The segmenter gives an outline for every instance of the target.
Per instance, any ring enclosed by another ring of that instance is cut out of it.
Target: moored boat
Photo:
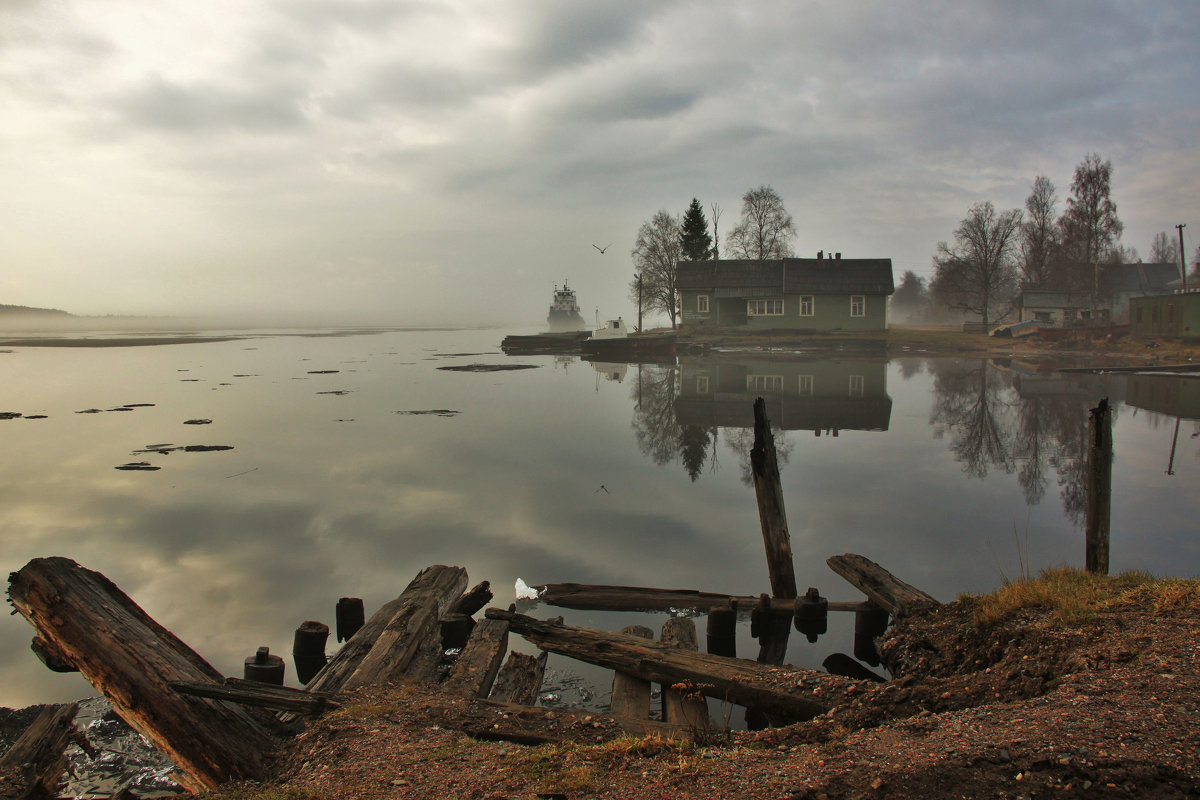
[[[550,333],[586,331],[587,327],[585,322],[580,313],[575,293],[564,280],[561,290],[556,284],[547,320]]]

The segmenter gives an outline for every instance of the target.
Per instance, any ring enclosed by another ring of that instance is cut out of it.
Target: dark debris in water
[[[182,424],[189,425],[204,425],[211,424],[213,420],[209,419],[198,418],[194,419],[185,420]]]
[[[508,371],[532,369],[538,368],[538,365],[526,364],[471,364],[467,365],[454,365],[438,367],[437,369],[447,371],[476,372],[487,372]]]
[[[351,393],[351,390],[332,390],[328,391],[322,391],[316,393],[319,395],[332,395],[343,396]]]
[[[335,374],[339,373],[339,370],[314,370],[307,373],[308,374]]]
[[[460,411],[447,409],[430,409],[428,410],[410,410],[396,411],[395,414],[408,415],[433,415],[445,417],[452,417],[461,413]]]
[[[22,412],[0,412],[0,420],[16,419],[22,417]]]
[[[184,446],[166,445],[158,445],[156,446],[150,446],[141,450],[134,450],[134,454],[155,453],[166,455],[172,452],[207,452],[231,450],[235,447],[226,445],[188,445]]]
[[[148,462],[132,462],[125,464],[116,466],[114,469],[128,471],[156,471],[162,468],[161,467],[152,465]]]

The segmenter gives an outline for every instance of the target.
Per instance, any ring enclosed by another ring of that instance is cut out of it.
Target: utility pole
[[[1187,224],[1177,224],[1175,227],[1177,228],[1179,237],[1179,244],[1181,264],[1182,284],[1182,291],[1186,293],[1187,289],[1187,282],[1186,255],[1184,249],[1183,229]]]

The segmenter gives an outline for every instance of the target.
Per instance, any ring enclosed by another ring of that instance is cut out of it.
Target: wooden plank
[[[450,612],[471,616],[484,608],[493,598],[493,594],[490,588],[490,582],[485,580],[481,582],[459,597],[451,607]]]
[[[512,651],[501,668],[494,683],[491,699],[495,701],[531,706],[536,703],[542,684],[548,654],[544,650],[535,656]]]
[[[633,719],[650,719],[651,682],[642,678],[619,670],[614,673],[609,711],[615,716]],[[640,625],[630,625],[622,629],[622,634],[648,640],[653,640],[653,632],[650,628]]]
[[[507,650],[509,623],[503,620],[485,619],[476,625],[460,655],[450,676],[443,685],[444,691],[457,695],[482,699],[487,697]]]
[[[80,707],[76,702],[62,705],[47,706],[40,712],[0,759],[0,799],[11,800],[30,798],[53,798],[58,796],[61,778],[67,762],[65,750],[72,741],[85,741],[73,723]]]
[[[550,583],[534,587],[539,593],[538,601],[553,606],[585,610],[628,611],[653,611],[694,610],[706,612],[713,607],[727,607],[733,602],[746,616],[758,602],[758,595],[734,595],[686,589],[669,589],[645,587],[564,583]],[[855,611],[864,605],[863,601],[829,602],[830,611]],[[771,601],[772,608],[783,610],[793,609],[795,601],[777,597]]]
[[[773,598],[794,599],[797,595],[792,553],[774,440],[766,414],[764,398],[758,397],[754,404],[754,443],[750,453],[751,469],[758,507]]]
[[[278,711],[294,712],[304,715],[315,715],[341,707],[328,693],[316,693],[294,688],[272,685],[230,677],[221,684],[174,681],[169,684],[174,690],[186,694],[223,700]]]
[[[865,594],[870,600],[893,616],[901,616],[932,605],[939,605],[938,601],[930,595],[897,578],[881,566],[863,556],[855,554],[844,554],[828,557],[827,563],[831,569]]]
[[[1089,572],[1107,575],[1109,570],[1113,446],[1110,408],[1107,398],[1103,398],[1098,405],[1089,411],[1085,522],[1085,569]]]
[[[679,682],[672,684],[664,684],[662,688],[663,720],[670,724],[683,725],[698,731],[707,731],[713,728],[706,697],[693,686],[685,682]],[[673,617],[663,623],[660,640],[664,646],[693,651],[698,650],[698,637],[695,622],[688,618]]]
[[[233,779],[259,779],[265,775],[265,759],[276,750],[277,741],[251,711],[235,704],[180,694],[169,687],[171,681],[222,683],[224,677],[189,647],[156,622],[104,576],[65,558],[34,559],[10,578],[9,596],[17,610],[101,693],[106,696],[117,713],[181,769],[178,782],[190,791],[201,792]]]
[[[661,683],[689,682],[705,695],[752,707],[759,707],[786,715],[798,721],[810,719],[824,712],[826,706],[812,701],[800,684],[800,679],[815,673],[806,670],[773,668],[749,661],[678,649],[627,635],[546,623],[523,615],[491,607],[485,612],[488,618],[509,620],[513,630],[543,649]]]
[[[423,570],[411,581],[402,594],[379,609],[344,645],[305,687],[311,691],[322,691],[336,694],[343,689],[350,678],[359,668],[380,637],[398,614],[405,613],[410,616],[422,599],[432,599],[438,616],[448,610],[449,604],[460,595],[467,583],[466,571],[460,567],[434,565]],[[396,631],[394,629],[389,640],[394,644]],[[376,659],[376,667],[383,666],[378,663],[382,658],[382,652]]]

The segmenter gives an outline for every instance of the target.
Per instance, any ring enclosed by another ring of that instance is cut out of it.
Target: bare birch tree
[[[1026,215],[1021,227],[1021,268],[1024,286],[1032,288],[1044,288],[1050,284],[1051,255],[1056,244],[1056,208],[1057,198],[1054,185],[1046,176],[1036,176],[1031,193],[1025,203]]]
[[[779,259],[794,255],[789,242],[796,234],[793,218],[787,211],[778,193],[768,185],[764,185],[743,194],[742,218],[727,236],[727,250],[730,257],[740,259]]]
[[[936,271],[931,287],[934,297],[949,308],[980,315],[986,332],[992,311],[1011,298],[1015,289],[1017,272],[1013,257],[1023,213],[1018,209],[998,213],[990,201],[973,205],[955,232],[955,243],[951,247],[945,242],[940,242],[933,260]]]
[[[674,329],[677,325],[679,313],[677,283],[677,264],[682,256],[682,247],[680,239],[681,221],[665,210],[661,210],[639,228],[635,245],[631,252],[636,273],[631,284],[631,295],[636,299],[639,289],[638,282],[640,277],[642,308],[661,311],[667,315]]]

